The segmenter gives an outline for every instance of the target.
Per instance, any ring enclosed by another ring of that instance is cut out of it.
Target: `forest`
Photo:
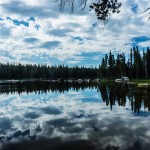
[[[103,59],[102,57],[101,63],[98,68],[94,67],[88,67],[88,68],[83,66],[81,67],[76,66],[72,67],[70,67],[63,65],[58,65],[51,66],[40,64],[33,64],[35,65],[29,64],[24,65],[22,64],[9,64],[11,63],[4,64],[0,63],[0,79],[44,79],[46,78],[51,79],[62,78],[66,79],[70,78],[81,79],[89,79],[87,78],[94,79],[98,78],[103,79],[103,78],[112,79],[119,78],[122,76],[127,76],[131,79],[146,79],[150,78],[150,50],[148,47],[146,50],[142,50],[144,51],[139,50],[139,47],[134,47],[130,50],[130,54],[126,55],[123,53],[115,55],[110,51],[108,55],[107,53]]]
[[[40,64],[36,65],[28,64],[25,65],[21,64],[12,64],[6,63],[8,64],[2,64],[1,62],[0,67],[0,79],[10,79],[8,80],[15,79],[52,79],[65,78],[63,79],[72,78],[85,79],[87,78],[94,79],[98,77],[99,70],[95,67],[96,68],[90,67],[91,68],[81,67],[76,66],[74,67],[69,67],[64,65],[52,66],[44,65]]]
[[[148,47],[146,50],[140,51],[138,45],[137,47],[133,47],[130,51],[130,53],[129,55],[125,55],[124,53],[119,54],[115,57],[110,50],[109,54],[106,54],[104,58],[103,57],[99,68],[101,78],[108,78],[110,79],[119,78],[122,76],[127,76],[131,79],[146,79],[150,78],[150,50]]]

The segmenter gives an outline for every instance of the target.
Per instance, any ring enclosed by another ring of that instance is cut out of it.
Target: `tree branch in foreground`
[[[87,2],[90,2],[91,3],[89,7],[90,7],[90,12],[91,10],[95,11],[95,13],[97,17],[97,19],[103,21],[103,22],[107,22],[109,18],[112,15],[110,14],[119,13],[120,11],[121,3],[116,0],[56,0],[58,3],[59,1],[60,11],[63,12],[67,6],[68,9],[69,7],[70,13],[73,13],[76,6],[75,4],[79,4],[78,5],[81,10],[84,10],[87,5]]]

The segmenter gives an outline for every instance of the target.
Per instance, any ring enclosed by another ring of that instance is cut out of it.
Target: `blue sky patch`
[[[29,27],[29,21],[31,21],[35,22],[35,18],[34,17],[30,17],[27,21],[21,20],[22,21],[15,19],[13,19],[9,17],[6,17],[6,19],[11,21],[17,26],[23,25],[27,27]],[[40,27],[40,25],[35,25],[35,27],[38,31]],[[4,20],[0,18],[0,22],[2,20]]]
[[[137,46],[139,43],[144,42],[150,41],[150,37],[146,36],[141,36],[139,37],[135,37],[131,39],[132,43],[132,46]]]
[[[132,4],[131,7],[131,9],[133,13],[137,13],[138,6],[136,4]]]
[[[0,21],[3,21],[5,19],[1,18],[0,17]]]
[[[18,26],[23,25],[27,27],[29,27],[29,22],[23,20],[19,21],[20,20],[9,18],[11,17],[6,17],[7,20],[11,20],[14,24]]]
[[[27,27],[29,27],[29,23],[25,21],[11,20],[15,23],[14,24],[18,26],[23,25]]]
[[[35,22],[35,18],[34,17],[30,17],[28,20],[28,21],[32,21]]]

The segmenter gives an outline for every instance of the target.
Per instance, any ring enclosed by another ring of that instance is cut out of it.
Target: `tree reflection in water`
[[[29,149],[38,150],[150,150],[150,130],[149,125],[150,113],[145,111],[143,114],[143,109],[150,111],[150,95],[148,91],[142,90],[135,88],[123,87],[123,88],[113,84],[77,83],[61,83],[57,82],[53,83],[46,81],[38,81],[34,82],[19,82],[10,84],[4,83],[0,85],[0,93],[1,99],[0,108],[1,106],[0,115],[0,148],[3,150],[31,150]],[[129,112],[126,106],[130,106]],[[96,94],[100,97],[95,97]]]
[[[19,94],[24,93],[22,92],[30,93],[35,92],[33,93],[39,94],[51,92],[59,93],[63,93],[72,89],[72,90],[76,91],[83,90],[87,88],[91,89],[93,88],[97,88],[98,86],[94,83],[75,83],[61,82],[63,83],[57,82],[41,81],[34,81],[32,82],[26,81],[22,82],[18,82],[13,84],[4,83],[0,85],[0,94],[4,94],[3,93],[7,94],[11,94],[17,92]]]
[[[115,84],[100,84],[100,85],[93,83],[67,83],[69,82],[63,83],[65,82],[61,83],[57,82],[53,83],[46,81],[39,81],[29,82],[25,81],[23,82],[19,82],[12,84],[10,84],[4,83],[0,85],[0,94],[7,94],[7,95],[15,93],[21,94],[24,92],[28,93],[26,94],[32,93],[39,94],[51,92],[58,93],[63,93],[66,91],[72,90],[75,91],[83,90],[88,88],[91,89],[97,89],[99,93],[100,92],[102,100],[106,103],[107,106],[110,106],[111,111],[115,105],[116,104],[120,106],[126,106],[127,99],[128,100],[129,100],[131,107],[132,111],[136,113],[139,113],[142,106],[144,105],[144,108],[147,108],[149,112],[150,110],[150,91],[146,89],[138,89],[134,87],[132,88],[119,86]]]
[[[124,87],[113,84],[108,85],[104,84],[103,84],[98,87],[98,88],[101,94],[101,95],[103,102],[105,102],[108,107],[109,105],[111,110],[115,104],[116,103],[120,106],[126,106],[127,99],[128,100],[129,100],[131,107],[132,111],[136,112],[134,113],[139,113],[142,106],[143,104],[145,109],[146,107],[150,112],[150,91],[149,93],[148,89],[139,89],[135,87]]]

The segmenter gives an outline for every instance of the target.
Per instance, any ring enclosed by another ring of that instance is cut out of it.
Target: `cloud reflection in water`
[[[47,94],[39,94],[31,93],[27,95],[26,93],[22,93],[20,96],[16,93],[7,96],[3,95],[0,95],[1,102],[0,105],[0,138],[2,149],[6,150],[15,148],[15,150],[20,149],[40,149],[44,150],[47,149],[54,150],[63,149],[67,150],[74,149],[78,150],[91,149],[99,150],[100,149],[105,150],[114,149],[114,150],[119,148],[123,150],[131,150],[135,149],[140,150],[146,150],[150,149],[150,129],[149,125],[150,121],[150,115],[143,115],[132,113],[131,108],[131,104],[127,98],[125,107],[117,105],[117,103],[114,105],[112,110],[103,102],[102,98],[96,88],[90,89],[86,88],[86,89],[77,91],[71,90],[61,93],[48,92]],[[142,109],[143,114],[149,114],[146,110]]]

